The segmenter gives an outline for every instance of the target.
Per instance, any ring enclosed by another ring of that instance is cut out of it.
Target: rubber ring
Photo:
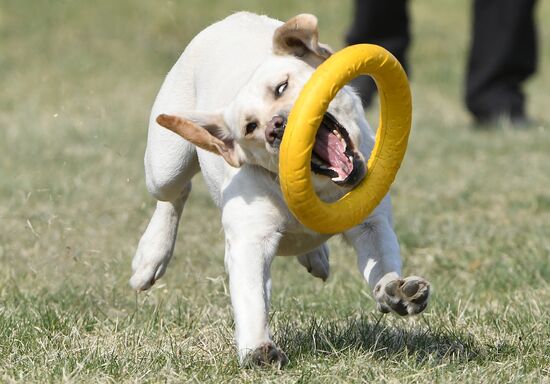
[[[410,90],[406,74],[397,59],[384,48],[369,44],[358,44],[344,49],[334,54],[318,67],[304,87],[290,113],[280,147],[279,168],[280,183],[284,198],[290,210],[303,225],[317,232],[327,234],[341,233],[361,223],[375,208],[388,192],[400,166],[406,150],[411,126],[412,107]],[[372,76],[377,86],[380,100],[380,118],[373,150],[367,163],[367,175],[360,184],[337,201],[330,203],[320,200],[313,188],[311,176],[311,155],[317,130],[331,101],[345,84],[361,74]]]

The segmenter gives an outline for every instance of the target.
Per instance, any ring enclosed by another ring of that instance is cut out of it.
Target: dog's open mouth
[[[317,133],[312,155],[311,164],[311,168],[313,172],[330,177],[334,183],[341,185],[355,186],[362,180],[366,173],[364,162],[355,149],[347,131],[336,119],[333,115],[327,112],[324,116]]]

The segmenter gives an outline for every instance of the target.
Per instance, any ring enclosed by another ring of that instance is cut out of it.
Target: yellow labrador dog
[[[138,290],[147,290],[164,274],[173,252],[180,216],[191,189],[191,178],[202,171],[213,200],[220,209],[225,236],[225,265],[229,275],[231,297],[236,327],[236,341],[240,363],[285,365],[288,357],[272,342],[268,322],[268,316],[271,285],[270,266],[275,255],[295,255],[311,274],[324,280],[329,272],[327,236],[309,230],[296,221],[284,202],[278,182],[278,154],[288,115],[300,91],[316,67],[332,54],[330,49],[318,41],[317,19],[311,15],[298,15],[285,23],[263,16],[244,12],[234,14],[200,32],[189,44],[166,78],[152,108],[145,159],[146,182],[149,191],[158,200],[155,212],[139,243],[132,265],[131,287]],[[329,201],[339,198],[365,177],[367,171],[364,164],[374,145],[374,136],[364,117],[360,101],[351,88],[345,86],[331,103],[316,136],[311,165],[315,188],[320,197]],[[357,253],[359,270],[370,286],[380,311],[409,315],[420,313],[427,307],[430,284],[420,277],[402,277],[398,242],[392,226],[390,197],[386,196],[373,213],[361,224],[341,234]]]

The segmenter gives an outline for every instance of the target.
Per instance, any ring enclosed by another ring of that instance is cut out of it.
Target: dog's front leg
[[[359,270],[366,280],[371,288],[379,310],[384,313],[391,311],[403,316],[417,314],[423,311],[427,306],[430,289],[430,285],[425,279],[415,276],[401,278],[401,264],[399,244],[391,223],[391,204],[387,196],[375,211],[364,223],[344,233],[345,238],[350,242],[357,252]]]
[[[271,263],[277,249],[280,234],[277,233],[265,236],[255,234],[250,231],[235,231],[226,228],[226,253],[225,260],[226,268],[229,274],[231,299],[233,308],[236,329],[235,333],[240,362],[244,365],[266,365],[271,364],[282,366],[287,363],[287,357],[271,340],[268,322],[271,283],[270,274]]]

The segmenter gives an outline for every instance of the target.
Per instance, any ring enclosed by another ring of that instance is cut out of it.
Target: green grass
[[[412,2],[414,38],[411,60],[413,69],[414,127],[406,159],[393,190],[396,229],[401,242],[405,272],[423,275],[433,283],[434,293],[426,314],[410,320],[377,314],[367,288],[357,272],[352,251],[339,240],[330,241],[332,277],[324,284],[308,276],[295,260],[282,258],[275,260],[272,323],[275,340],[286,350],[292,363],[283,371],[238,368],[232,337],[233,327],[223,260],[223,239],[219,214],[211,204],[200,177],[185,211],[173,261],[165,277],[148,293],[137,295],[128,287],[131,256],[153,210],[154,201],[145,191],[142,163],[149,109],[165,74],[189,40],[205,26],[235,10],[248,9],[284,19],[306,10],[319,15],[322,39],[338,49],[350,17],[350,3],[315,0],[270,2],[233,1],[56,1],[0,0],[0,292],[0,382],[157,382],[477,382],[550,382],[550,110],[550,53],[549,2],[538,2],[541,53],[539,73],[528,83],[529,111],[538,124],[525,131],[503,128],[484,132],[472,129],[461,99],[469,18],[467,2],[448,0]],[[374,122],[376,110],[368,113]]]

